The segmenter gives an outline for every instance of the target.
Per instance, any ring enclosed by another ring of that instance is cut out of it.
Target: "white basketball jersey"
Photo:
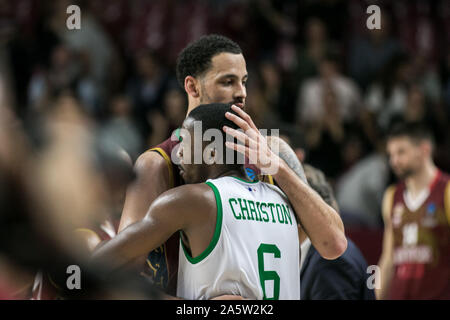
[[[180,245],[177,296],[187,299],[207,299],[226,294],[237,295],[251,299],[300,299],[299,245],[297,225],[294,212],[284,194],[278,187],[262,182],[247,182],[234,177],[223,177],[218,179],[211,179],[206,182],[214,191],[217,205],[217,216],[215,233],[207,249],[197,257],[192,258],[182,243]]]

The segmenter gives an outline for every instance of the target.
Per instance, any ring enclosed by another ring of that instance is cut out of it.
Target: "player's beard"
[[[406,168],[408,169],[400,170],[394,170],[395,175],[400,179],[403,180],[408,178],[414,175],[416,172],[415,170],[411,168]]]
[[[200,98],[200,104],[206,104],[213,103],[211,98],[206,92],[206,90],[202,89],[203,92]]]

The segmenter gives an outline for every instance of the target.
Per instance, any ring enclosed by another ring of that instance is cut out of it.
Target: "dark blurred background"
[[[188,42],[208,33],[220,33],[236,41],[243,49],[249,73],[247,108],[259,128],[280,128],[280,132],[296,151],[301,160],[323,170],[334,186],[347,232],[361,248],[370,265],[377,263],[381,245],[382,223],[380,209],[383,192],[388,184],[394,182],[384,151],[384,133],[395,120],[421,121],[430,126],[436,138],[435,161],[442,170],[450,172],[450,131],[448,127],[450,111],[450,2],[446,0],[427,1],[413,0],[379,1],[345,0],[252,0],[244,1],[222,0],[94,0],[88,1],[0,0],[0,103],[14,111],[31,141],[31,148],[38,150],[46,145],[48,139],[40,124],[64,107],[61,98],[70,97],[71,104],[97,132],[98,138],[106,145],[110,142],[120,145],[134,161],[140,153],[164,140],[184,120],[187,104],[185,94],[175,80],[175,64],[177,55]],[[381,7],[381,30],[368,30],[366,9],[372,3]],[[68,30],[66,7],[76,3],[81,9],[81,30]]]

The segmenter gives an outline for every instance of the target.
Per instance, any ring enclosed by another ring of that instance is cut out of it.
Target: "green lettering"
[[[265,217],[262,218],[264,222],[268,222],[269,221],[269,217],[267,211],[263,210],[263,204],[266,208],[267,206],[267,204],[263,202],[259,205],[261,206],[259,207],[261,211],[264,215]]]
[[[241,209],[242,217],[243,220],[246,220],[244,213],[245,210],[247,213],[247,217],[249,214],[247,202],[245,199],[238,198],[239,204]],[[245,206],[242,205],[242,201],[244,202]]]
[[[256,218],[257,222],[258,221],[257,217],[257,213],[256,209],[255,204],[252,200],[248,200],[248,204],[250,213],[249,220],[255,220],[255,216]]]
[[[279,223],[284,223],[285,221],[285,220],[282,209],[280,204],[276,204],[277,214],[278,219]],[[281,214],[281,218],[283,219],[280,219],[280,212]]]
[[[286,218],[285,220],[287,225],[288,218],[289,220],[290,225],[292,225],[292,221],[290,213],[289,206],[287,205],[282,205],[283,211]]]
[[[240,220],[241,219],[241,215],[237,215],[234,210],[232,203],[233,201],[236,205],[237,204],[237,200],[233,198],[230,198],[229,201],[230,206],[234,216],[237,220]]]
[[[257,221],[262,221],[260,207],[261,203],[260,202],[256,202],[257,213],[256,218]]]
[[[275,204],[271,203],[266,204],[270,207],[272,218],[272,222],[274,223],[276,222],[274,216],[273,207],[275,207]]]

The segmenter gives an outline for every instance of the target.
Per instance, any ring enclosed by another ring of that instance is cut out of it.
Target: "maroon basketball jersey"
[[[450,299],[450,198],[450,189],[449,176],[438,171],[435,179],[427,191],[415,200],[409,198],[404,182],[399,183],[395,188],[391,210],[394,244],[393,253],[394,273],[390,289],[390,299]]]

